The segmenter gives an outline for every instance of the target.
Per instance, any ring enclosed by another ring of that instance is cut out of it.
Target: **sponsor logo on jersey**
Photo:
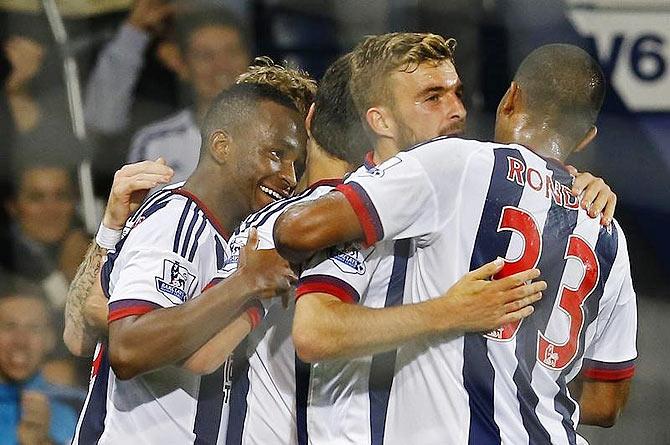
[[[348,251],[344,251],[334,252],[335,254],[331,256],[331,260],[342,272],[352,274],[357,274],[361,275],[365,274],[366,269],[364,259],[359,250],[350,250]]]
[[[155,277],[157,290],[170,299],[174,297],[183,302],[187,299],[192,285],[195,280],[195,276],[189,272],[187,268],[183,266],[177,261],[164,259],[163,268],[163,277]]]

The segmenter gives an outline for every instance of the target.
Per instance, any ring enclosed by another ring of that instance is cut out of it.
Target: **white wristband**
[[[122,230],[111,229],[105,226],[101,223],[95,238],[97,244],[101,247],[107,250],[113,250],[118,242],[120,241],[122,234]]]

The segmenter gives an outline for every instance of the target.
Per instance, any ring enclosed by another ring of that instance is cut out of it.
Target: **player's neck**
[[[315,150],[313,149],[308,151],[305,170],[296,188],[296,192],[300,192],[306,189],[316,182],[327,179],[337,179],[342,178],[348,173],[354,170],[354,167],[347,162],[328,155],[322,150]]]
[[[184,184],[183,188],[197,197],[215,217],[220,225],[231,234],[234,228],[238,225],[246,214],[239,214],[234,210],[241,207],[242,198],[235,194],[237,187],[233,184],[226,184],[225,179],[213,181],[213,178],[226,178],[226,175],[214,174],[201,166],[200,165]]]
[[[396,141],[390,138],[378,138],[374,146],[373,159],[375,165],[378,165],[395,156],[402,150],[397,144]]]

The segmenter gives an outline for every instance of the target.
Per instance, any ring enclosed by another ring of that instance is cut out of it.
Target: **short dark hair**
[[[548,44],[535,50],[525,58],[517,71],[514,79],[523,93],[524,103],[531,115],[555,117],[552,128],[560,135],[577,143],[584,137],[596,120],[604,99],[606,84],[601,67],[587,52],[575,46],[566,44]]]
[[[251,45],[250,36],[246,33],[246,28],[240,18],[230,10],[221,6],[216,6],[198,1],[181,2],[182,3],[175,20],[175,36],[176,42],[183,54],[186,54],[189,47],[189,41],[192,34],[203,27],[214,26],[229,28],[237,32],[245,49],[250,53]]]
[[[370,150],[371,143],[366,132],[356,108],[350,89],[351,71],[351,52],[337,59],[329,66],[320,82],[315,99],[315,108],[310,130],[315,140],[324,151],[337,158],[357,166],[362,163],[365,153]]]
[[[201,135],[202,141],[201,156],[207,152],[207,146],[211,134],[217,130],[222,129],[234,133],[244,126],[253,121],[258,105],[263,101],[270,101],[294,111],[298,114],[300,113],[292,98],[275,87],[267,84],[240,83],[234,85],[220,93],[214,100],[207,112],[201,126]]]

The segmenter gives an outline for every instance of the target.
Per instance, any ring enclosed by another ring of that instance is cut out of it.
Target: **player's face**
[[[249,211],[256,211],[277,200],[285,198],[291,195],[297,183],[294,164],[299,159],[305,155],[306,133],[303,120],[297,112],[270,101],[264,101],[258,107],[258,112],[254,122],[241,138],[242,145],[237,145],[239,157],[235,174],[239,176],[242,185],[248,192]]]
[[[52,339],[48,330],[48,316],[46,311],[45,304],[32,298],[10,297],[0,303],[0,380],[5,379],[15,381],[22,381],[31,377],[38,369],[51,346]]]
[[[16,219],[24,234],[29,238],[44,243],[51,244],[62,240],[71,227],[75,206],[71,181],[68,172],[60,168],[44,167],[28,169],[21,177],[16,199],[11,205],[11,213]]]
[[[198,98],[206,102],[211,102],[219,92],[233,84],[235,78],[245,70],[249,61],[249,57],[245,49],[238,32],[232,28],[215,25],[205,26],[194,31],[190,37],[188,50],[186,57],[189,77]]]
[[[393,101],[390,107],[395,125],[396,141],[399,150],[405,149],[413,145],[439,136],[458,135],[464,131],[465,127],[466,112],[462,99],[462,86],[454,65],[449,61],[437,63],[422,63],[414,72],[395,72],[390,76],[389,83]]]

